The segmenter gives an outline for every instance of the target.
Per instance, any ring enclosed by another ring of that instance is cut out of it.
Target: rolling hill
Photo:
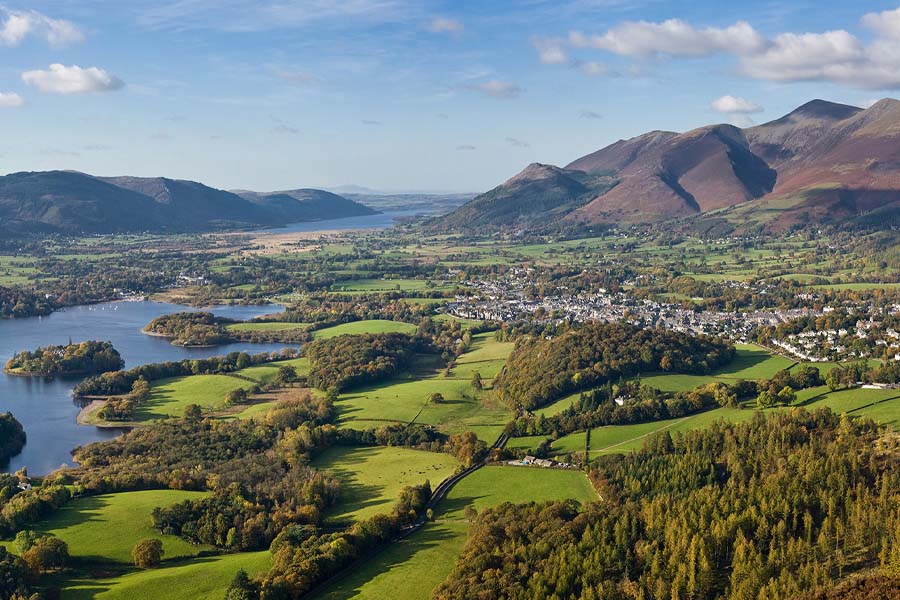
[[[744,129],[722,124],[703,127],[684,133],[655,131],[627,140],[622,140],[578,159],[561,168],[550,165],[532,165],[517,176],[449,214],[441,224],[453,228],[540,225],[549,218],[584,224],[632,224],[713,216],[739,226],[758,225],[777,230],[803,224],[839,222],[895,224],[900,218],[900,102],[886,98],[865,109],[816,99],[772,122]],[[585,185],[587,180],[602,185]]]
[[[0,177],[0,232],[7,236],[31,233],[94,234],[134,232],[192,232],[279,225],[288,223],[373,214],[373,209],[337,195],[317,190],[297,190],[265,194],[250,192],[235,193],[212,188],[197,182],[162,178],[120,177],[99,177],[72,171],[17,172]]]

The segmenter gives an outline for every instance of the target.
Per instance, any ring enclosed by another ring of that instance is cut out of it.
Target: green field
[[[422,356],[409,371],[387,381],[355,390],[341,395],[336,404],[341,425],[356,428],[381,426],[387,422],[419,423],[435,425],[448,434],[472,430],[486,442],[493,443],[511,417],[511,411],[496,401],[489,390],[477,392],[471,385],[472,374],[478,370],[486,378],[499,372],[512,345],[495,341],[491,334],[481,334],[473,340],[472,349],[458,358],[457,365],[448,378],[433,365],[433,357]],[[429,399],[433,393],[440,393],[445,400],[439,404],[430,403]]]
[[[200,497],[204,493],[172,490],[150,490],[102,495],[74,499],[54,513],[34,526],[32,530],[57,536],[68,544],[70,555],[80,562],[102,563],[106,562],[131,564],[131,550],[135,543],[146,538],[160,538],[164,543],[164,560],[193,556],[207,547],[195,546],[175,536],[164,536],[152,528],[151,513],[154,508],[166,506],[185,500]]]
[[[416,332],[418,328],[412,324],[402,322],[386,320],[364,320],[339,325],[314,331],[312,335],[314,339],[326,339],[335,337],[341,335],[355,335],[369,333],[404,333],[411,334]]]
[[[141,422],[182,416],[186,407],[191,404],[198,404],[205,411],[223,408],[226,394],[230,391],[239,388],[250,389],[255,383],[225,375],[194,375],[159,380],[152,383],[150,400],[138,407],[135,412],[135,422]]]
[[[382,600],[388,598],[399,600],[429,599],[432,590],[450,574],[465,543],[467,535],[467,523],[427,523],[420,531],[396,543],[392,544],[369,560],[364,561],[345,578],[325,587],[310,597],[318,600]]]
[[[506,502],[546,501],[573,498],[582,502],[589,502],[599,499],[583,472],[539,468],[494,466],[481,468],[458,483],[438,507],[437,522],[429,523],[421,530],[361,563],[347,577],[328,586],[312,596],[317,600],[380,600],[387,597],[402,600],[425,599],[430,597],[431,591],[449,575],[465,543],[468,528],[463,513],[465,506],[471,503],[479,510]]]
[[[459,462],[448,454],[415,450],[399,447],[338,447],[327,449],[313,461],[313,466],[334,473],[342,482],[340,503],[329,511],[328,517],[341,521],[355,521],[390,511],[397,500],[403,487],[421,484],[428,480],[434,488],[457,469]]]
[[[419,292],[433,290],[443,290],[452,289],[454,285],[444,284],[436,281],[432,287],[428,287],[428,281],[424,279],[360,279],[351,281],[344,281],[334,284],[331,289],[336,292],[389,292],[393,291],[412,292]]]
[[[455,378],[471,380],[476,371],[486,380],[495,378],[503,368],[507,358],[512,351],[515,344],[511,342],[499,342],[495,340],[493,331],[474,335],[469,351],[460,356],[452,370],[451,377]]]
[[[311,325],[308,323],[272,322],[257,322],[251,321],[249,322],[231,324],[227,325],[226,329],[234,331],[261,331],[265,332],[276,331],[284,331],[300,329],[306,329]]]
[[[262,383],[268,383],[274,381],[278,374],[279,369],[283,366],[290,366],[294,368],[299,376],[303,376],[308,375],[310,367],[308,359],[304,357],[284,361],[280,361],[249,367],[236,371],[236,374],[241,375]]]
[[[726,383],[732,383],[740,379],[749,380],[768,379],[775,375],[779,370],[786,369],[794,365],[796,361],[771,353],[760,346],[736,344],[737,355],[734,361],[708,375],[696,375],[661,373],[641,374],[641,382],[652,387],[665,391],[687,391],[703,384],[716,381]]]
[[[271,554],[267,551],[196,558],[186,563],[161,568],[130,572],[118,577],[104,578],[75,577],[64,582],[61,600],[221,600],[238,569],[243,569],[253,576],[262,575],[271,565]]]
[[[506,502],[519,503],[534,501],[538,502],[567,499],[574,499],[584,503],[599,500],[586,475],[578,470],[549,469],[534,467],[501,466],[488,466],[480,469],[461,480],[448,494],[438,507],[437,519],[464,520],[464,510],[467,505],[473,505],[477,511]]]

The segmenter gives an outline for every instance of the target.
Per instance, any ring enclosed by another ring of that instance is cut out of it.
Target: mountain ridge
[[[809,101],[778,119],[743,129],[727,124],[706,125],[683,133],[658,130],[615,142],[560,167],[552,166],[558,186],[545,177],[542,190],[533,186],[523,195],[519,174],[446,216],[443,223],[452,227],[478,227],[539,224],[551,216],[571,224],[606,225],[662,222],[712,213],[735,220],[738,225],[761,224],[776,230],[803,224],[866,220],[871,212],[891,221],[900,220],[900,101],[886,98],[865,109],[819,99]],[[581,181],[602,175],[607,185],[586,201],[583,190],[567,191],[566,180]],[[505,214],[501,221],[476,209],[492,198],[491,214]],[[527,210],[517,210],[524,197]]]
[[[12,173],[0,177],[0,228],[6,236],[37,233],[88,234],[155,232],[183,233],[282,225],[287,223],[373,214],[377,212],[357,202],[322,190],[300,189],[277,193],[244,192],[247,197],[192,181],[159,177],[142,177],[126,176],[102,177],[76,171],[37,171]]]

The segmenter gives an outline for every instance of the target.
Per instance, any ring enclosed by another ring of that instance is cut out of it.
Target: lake
[[[168,340],[143,334],[140,330],[151,320],[164,314],[194,309],[167,303],[144,301],[140,302],[118,302],[68,308],[44,317],[0,321],[0,360],[2,365],[20,350],[33,350],[40,346],[66,344],[70,338],[74,343],[88,340],[111,341],[126,362],[126,369],[143,364],[220,355],[234,351],[261,352],[276,351],[290,345],[240,343],[210,348],[185,348],[172,345]],[[49,379],[8,376],[0,371],[0,412],[11,412],[22,423],[28,438],[26,447],[3,468],[12,472],[24,466],[34,475],[45,474],[65,464],[74,464],[70,452],[77,446],[114,437],[122,431],[75,424],[80,405],[71,397],[71,390],[80,379]],[[224,317],[243,320],[283,310],[280,305],[262,306],[219,306],[203,309]]]
[[[293,223],[278,228],[264,229],[259,232],[283,233],[326,231],[337,231],[375,229],[379,229],[392,227],[399,218],[423,214],[421,210],[411,210],[409,211],[388,211],[377,214],[318,221]]]

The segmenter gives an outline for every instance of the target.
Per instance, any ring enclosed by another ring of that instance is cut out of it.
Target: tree
[[[40,573],[64,567],[69,557],[68,546],[64,541],[52,536],[43,536],[36,540],[33,544],[22,556],[29,568],[36,573]]]
[[[793,389],[786,385],[783,389],[778,392],[777,397],[778,401],[783,404],[792,404],[796,399],[796,395]]]
[[[225,600],[257,600],[260,596],[260,588],[259,584],[253,581],[243,569],[240,569],[235,576],[228,589],[225,596]]]
[[[185,407],[184,414],[185,419],[191,422],[198,422],[202,417],[202,411],[201,407],[197,404],[190,404]]]
[[[278,384],[284,385],[292,382],[297,380],[297,373],[295,368],[291,366],[281,366],[278,371],[277,380]]]
[[[226,393],[225,402],[228,406],[237,404],[241,404],[247,401],[249,397],[249,392],[243,388],[236,388]]]
[[[163,548],[162,543],[159,539],[153,538],[140,540],[132,549],[132,556],[135,566],[142,568],[147,568],[159,565],[161,561],[163,553]]]
[[[15,537],[15,546],[18,551],[19,555],[22,555],[31,548],[34,544],[41,536],[41,535],[33,531],[27,530],[22,530]]]
[[[429,398],[429,402],[433,404],[439,404],[444,403],[445,399],[441,393],[437,392],[431,394]]]
[[[483,388],[483,383],[481,374],[478,372],[474,372],[471,383],[473,388],[477,391],[481,391]]]
[[[767,390],[763,390],[758,396],[756,402],[759,409],[773,407],[776,403],[776,397],[771,391]]]

